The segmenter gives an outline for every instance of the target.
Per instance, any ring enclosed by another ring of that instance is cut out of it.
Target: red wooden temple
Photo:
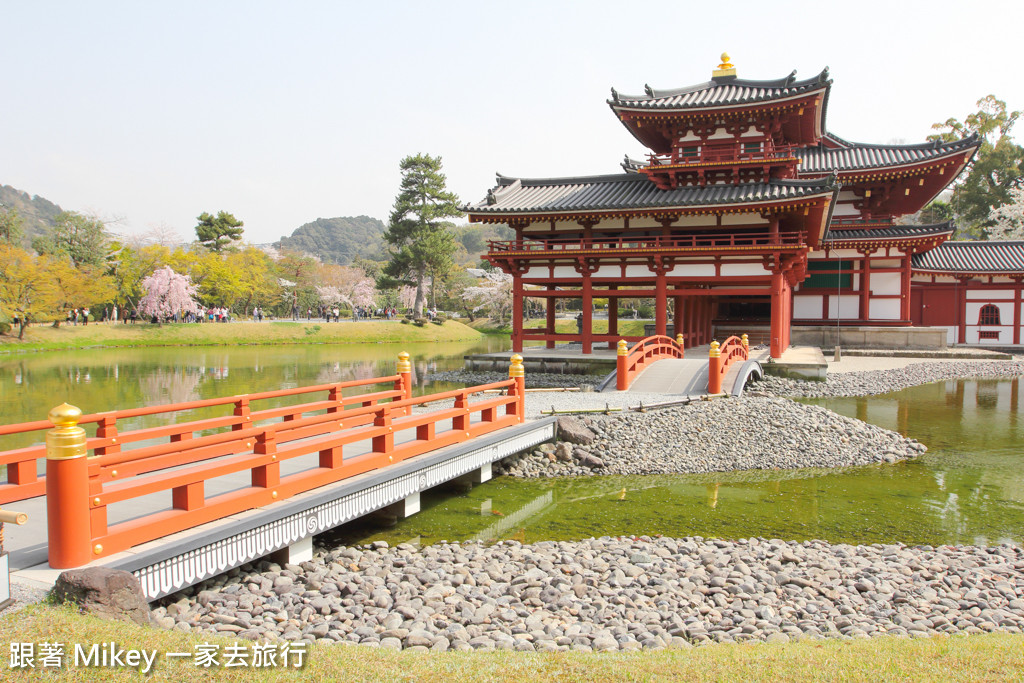
[[[998,251],[979,272],[980,250],[969,243],[944,244],[956,230],[952,224],[904,225],[897,220],[926,206],[964,169],[981,143],[978,138],[907,145],[855,144],[826,131],[826,113],[831,83],[827,69],[809,79],[744,80],[725,56],[708,83],[672,90],[645,89],[644,95],[624,95],[612,90],[609,106],[628,131],[651,151],[646,160],[625,159],[622,174],[567,178],[531,179],[500,176],[484,200],[464,208],[473,222],[505,223],[515,231],[515,240],[491,243],[485,259],[513,276],[513,348],[520,352],[525,341],[581,342],[584,355],[596,344],[639,339],[618,333],[618,308],[621,299],[654,299],[654,334],[682,336],[687,347],[710,342],[713,336],[763,324],[772,357],[778,358],[790,344],[793,326],[947,327],[949,343],[1020,343],[1021,277],[1024,272],[1024,246]],[[579,333],[555,332],[556,299],[581,299]],[[543,329],[523,329],[524,298],[546,300],[546,323]],[[608,300],[608,326],[606,334],[593,333],[594,299]],[[984,295],[970,294],[971,287],[997,296],[1001,315],[978,316]],[[979,340],[977,326],[998,319],[1005,328]]]

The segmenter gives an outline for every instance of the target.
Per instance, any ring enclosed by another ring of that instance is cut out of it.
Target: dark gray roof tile
[[[894,225],[880,228],[846,229],[832,227],[823,241],[855,241],[879,239],[891,239],[910,238],[934,236],[946,234],[951,235],[956,229],[950,220],[942,223],[923,225]]]
[[[671,90],[657,90],[646,86],[646,95],[623,95],[612,89],[612,98],[607,103],[613,108],[663,110],[700,108],[726,105],[749,104],[786,98],[820,89],[828,89],[832,82],[827,67],[821,73],[809,79],[799,81],[795,79],[795,71],[785,78],[765,81],[742,79],[731,77],[718,78],[702,84]]]
[[[835,170],[844,171],[905,165],[928,160],[967,150],[980,144],[980,140],[975,135],[949,143],[938,141],[907,145],[887,145],[851,143],[829,134],[832,141],[843,145],[835,148],[830,148],[824,145],[795,149],[793,154],[801,160],[799,173],[829,173]]]
[[[490,191],[484,200],[467,206],[462,209],[471,214],[557,213],[562,212],[679,208],[767,201],[781,201],[838,191],[838,186],[832,177],[804,180],[772,180],[766,183],[731,184],[683,187],[670,190],[661,190],[645,176],[633,172],[615,175],[548,179],[521,179],[498,176],[498,185]]]
[[[924,253],[912,256],[912,266],[914,270],[932,272],[992,274],[1003,273],[1024,273],[1024,241],[956,241],[945,243]]]

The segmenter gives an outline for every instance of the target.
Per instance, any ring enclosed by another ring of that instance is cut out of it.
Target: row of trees
[[[0,323],[17,321],[21,337],[29,322],[62,321],[69,309],[90,308],[97,318],[116,307],[123,317],[133,311],[140,318],[178,319],[203,307],[223,307],[244,318],[258,306],[268,316],[299,318],[322,307],[411,309],[412,317],[422,317],[429,292],[433,308],[507,319],[511,300],[510,278],[498,273],[473,274],[453,262],[458,245],[447,219],[460,215],[457,197],[446,189],[440,159],[418,154],[402,161],[402,183],[386,233],[391,258],[388,262],[356,261],[352,266],[328,265],[307,254],[284,251],[272,253],[241,244],[244,223],[226,212],[200,214],[196,228],[197,240],[189,245],[173,247],[153,242],[116,240],[99,219],[71,212],[62,213],[50,233],[33,241],[33,252],[17,246],[23,234],[17,212],[0,210]]]
[[[1024,148],[1013,140],[1011,132],[1020,115],[1021,111],[1008,111],[1005,102],[990,94],[977,102],[978,111],[967,116],[962,120],[951,118],[932,127],[938,132],[928,139],[953,141],[977,134],[981,139],[981,145],[973,160],[953,185],[951,196],[933,202],[922,211],[921,221],[936,222],[952,218],[956,220],[964,237],[979,239],[1024,240]]]

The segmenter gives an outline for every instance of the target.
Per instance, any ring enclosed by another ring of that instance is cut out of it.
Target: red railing
[[[151,406],[85,415],[78,420],[78,424],[96,424],[95,436],[87,440],[86,448],[97,456],[117,454],[131,444],[165,438],[168,443],[123,451],[134,463],[120,474],[140,474],[163,468],[178,457],[190,457],[193,462],[244,450],[244,440],[237,432],[258,422],[281,419],[289,423],[310,412],[325,410],[331,413],[358,405],[365,406],[398,398],[411,398],[411,386],[404,386],[401,375],[382,377],[164,405]],[[46,452],[44,444],[0,452],[0,465],[7,466],[7,483],[0,483],[0,505],[46,494],[45,478],[37,475]],[[165,415],[169,421],[184,412],[219,406],[234,408],[232,414],[203,419],[119,432],[118,421],[147,416]],[[45,432],[54,426],[49,420],[0,426],[0,436],[36,433],[41,442]],[[287,397],[326,393],[325,400],[253,411],[252,403]],[[395,389],[346,397],[342,395],[343,390],[392,382]],[[226,437],[222,434],[196,439],[196,433],[231,428]]]
[[[708,394],[718,394],[722,392],[722,382],[730,366],[737,360],[747,360],[749,356],[749,347],[746,333],[742,338],[730,335],[720,347],[717,341],[712,341],[709,353],[709,373]]]
[[[411,398],[411,365],[400,360],[398,375],[359,382],[377,384],[396,380],[396,389],[250,413],[230,422],[231,431],[195,437],[195,428],[210,420],[140,431],[192,435],[166,444],[100,454],[97,447],[111,448],[111,436],[86,439],[78,409],[64,405],[50,412],[54,428],[46,433],[47,474],[44,485],[47,498],[49,565],[55,568],[70,568],[179,531],[282,500],[338,481],[525,421],[524,382],[521,357],[514,355],[509,380]],[[170,493],[164,507],[108,526],[108,506],[136,502],[145,496]],[[212,400],[214,404],[323,390],[324,386]],[[224,491],[207,497],[207,482],[248,471],[248,484],[222,480],[214,484]],[[452,406],[414,415],[414,405],[451,400]],[[470,403],[470,396],[491,390],[505,390],[502,394]],[[254,427],[252,421],[266,419],[274,412],[284,420]],[[25,425],[7,427],[7,433],[19,433]],[[289,473],[281,474],[282,463],[290,463]],[[342,452],[353,445],[357,453]],[[148,413],[169,412],[166,407]],[[296,460],[305,456],[314,456],[305,462]]]
[[[607,252],[623,250],[676,249],[676,250],[761,246],[765,247],[804,246],[803,234],[795,232],[784,232],[775,237],[763,232],[736,232],[709,234],[695,234],[666,237],[620,237],[562,238],[535,240],[489,241],[489,253],[494,254],[509,252],[526,252],[547,256],[554,252],[572,253],[589,250]]]
[[[727,145],[702,145],[699,154],[689,156],[677,153],[673,155],[665,155],[649,154],[648,159],[652,170],[668,165],[675,166],[683,166],[712,163],[726,163],[739,161],[746,162],[769,162],[794,159],[793,151],[796,147],[789,145],[783,145],[750,151],[743,151],[742,143]]]
[[[667,358],[684,358],[684,353],[682,335],[678,335],[676,339],[660,335],[656,335],[639,340],[632,348],[627,350],[627,342],[621,339],[618,343],[616,378],[616,386],[618,390],[623,391],[627,390],[635,377],[650,363]]]

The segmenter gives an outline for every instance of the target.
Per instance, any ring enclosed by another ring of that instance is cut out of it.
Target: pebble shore
[[[547,388],[582,387],[586,386],[597,387],[606,375],[545,373],[532,371],[525,374],[526,388]],[[508,380],[508,372],[498,372],[456,370],[428,374],[426,380],[430,382],[448,382],[465,384],[467,386],[475,386]]]
[[[927,450],[925,445],[889,430],[837,414],[822,407],[805,405],[779,398],[745,397],[694,402],[689,405],[643,413],[632,412],[608,417],[560,418],[559,431],[561,440],[505,460],[498,470],[511,476],[526,477],[575,476],[597,474],[633,475],[808,468],[834,468],[895,462],[919,456]]]
[[[747,385],[747,391],[763,393],[779,396],[800,397],[841,397],[875,395],[901,390],[910,387],[944,380],[974,378],[1010,378],[1024,375],[1024,360],[1002,361],[935,362],[910,364],[901,368],[844,373],[829,373],[825,382],[806,381],[768,375],[764,380]]]
[[[908,637],[998,631],[1018,633],[1024,628],[1024,551],[1015,546],[973,547],[881,545],[855,546],[813,541],[799,543],[757,538],[736,540],[604,537],[576,542],[543,542],[527,545],[509,540],[490,546],[473,543],[389,547],[385,542],[318,552],[310,562],[282,567],[262,561],[171,597],[153,611],[155,622],[163,628],[257,639],[353,644],[394,649],[445,651],[449,650],[590,651],[683,648],[715,642],[816,640],[828,637],[848,639],[888,635]]]

